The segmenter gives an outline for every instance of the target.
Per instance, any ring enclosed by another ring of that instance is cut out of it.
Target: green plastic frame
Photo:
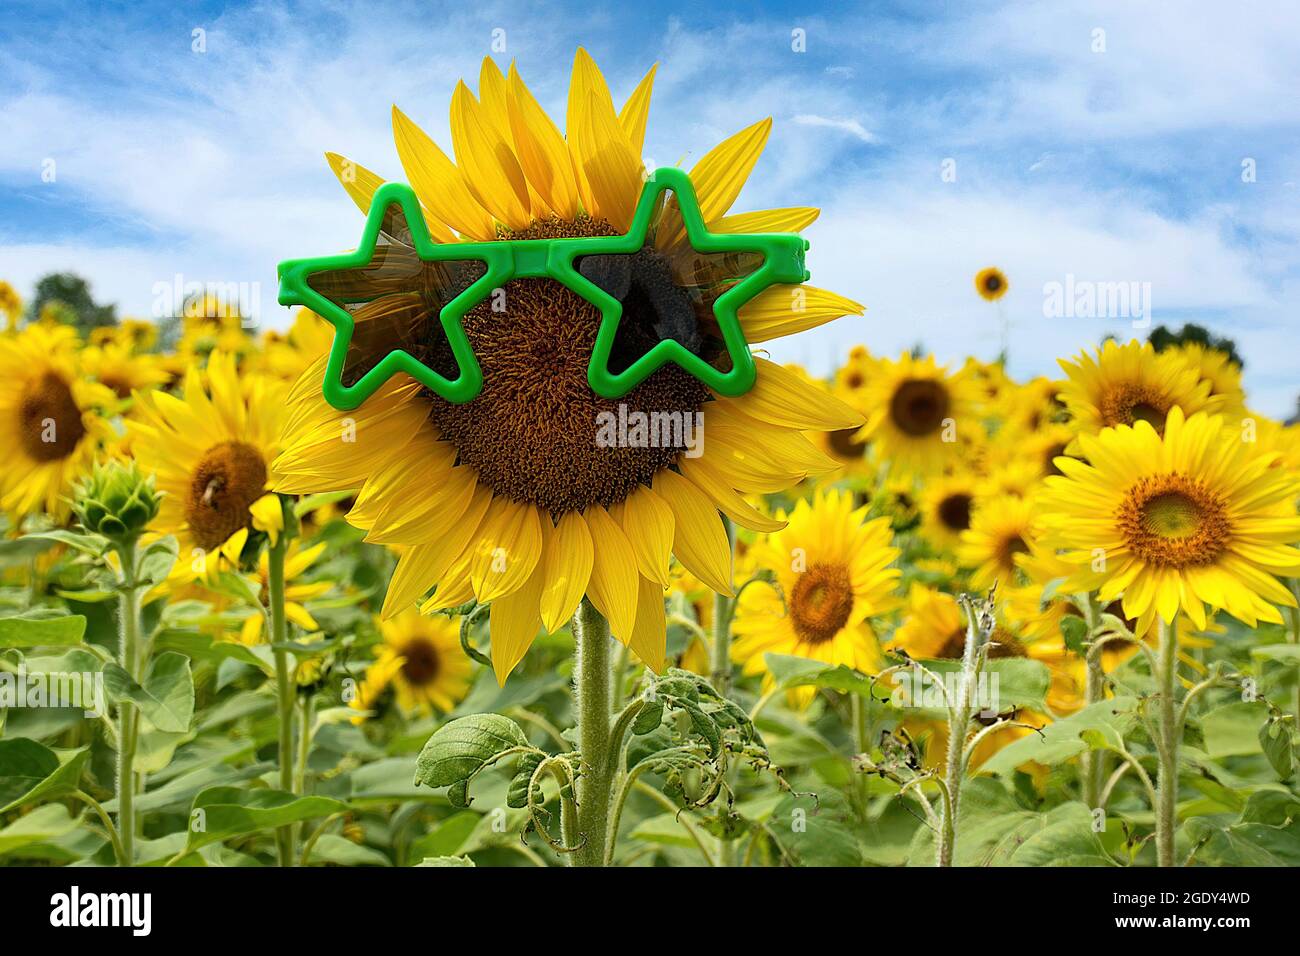
[[[588,369],[588,382],[595,393],[606,399],[621,398],[665,364],[673,362],[719,394],[736,397],[752,388],[757,373],[736,310],[773,284],[802,282],[810,278],[803,257],[810,244],[796,233],[712,233],[706,228],[689,175],[677,168],[659,168],[647,179],[627,233],[621,236],[452,243],[432,242],[416,194],[405,184],[389,182],[379,187],[373,196],[359,247],[348,254],[282,261],[278,266],[280,305],[308,307],[336,327],[322,388],[327,403],[340,410],[354,410],[396,373],[403,372],[452,403],[470,402],[482,390],[483,374],[462,326],[465,313],[513,278],[553,278],[598,307],[602,316]],[[763,256],[762,266],[714,300],[713,311],[733,366],[724,373],[673,339],[661,340],[617,375],[609,370],[609,361],[622,315],[622,304],[579,272],[573,261],[587,255],[632,254],[644,247],[659,196],[666,191],[674,192],[689,244],[700,253],[756,253]],[[310,287],[308,278],[318,273],[363,268],[372,260],[388,208],[399,205],[410,229],[413,248],[423,262],[480,260],[487,271],[443,308],[438,316],[458,366],[457,378],[448,379],[401,349],[394,349],[350,387],[341,378],[355,325],[352,315],[340,305]]]

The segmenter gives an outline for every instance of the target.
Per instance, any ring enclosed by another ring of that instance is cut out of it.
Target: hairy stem
[[[289,655],[285,648],[288,638],[285,610],[285,556],[288,544],[286,535],[280,534],[276,543],[270,546],[268,557],[268,579],[270,630],[275,668],[278,717],[278,757],[280,790],[294,792],[294,758],[293,739],[294,697]],[[276,835],[279,866],[292,867],[295,861],[293,826],[286,825],[278,829]]]
[[[139,715],[137,706],[129,700],[121,700],[119,704],[117,783],[118,809],[117,831],[121,845],[120,852],[122,866],[133,866],[135,857],[134,848],[137,824],[134,799],[136,787],[134,764],[137,741]],[[139,599],[136,577],[136,550],[134,541],[126,541],[118,546],[118,555],[122,564],[119,599],[120,665],[137,684],[141,681]]]
[[[575,614],[574,628],[577,645],[575,692],[582,774],[578,782],[578,827],[577,842],[581,844],[572,857],[575,866],[601,867],[605,861],[613,766],[610,743],[611,731],[611,664],[609,623],[585,598]]]
[[[1156,799],[1156,842],[1158,867],[1171,867],[1177,865],[1174,858],[1175,847],[1176,809],[1178,790],[1178,755],[1181,733],[1175,706],[1175,690],[1177,679],[1177,636],[1175,624],[1165,622],[1161,618],[1159,625],[1158,667],[1156,676],[1158,693],[1158,733],[1157,746],[1159,762]]]

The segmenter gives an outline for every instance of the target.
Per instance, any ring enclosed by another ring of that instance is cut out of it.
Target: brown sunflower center
[[[942,383],[929,379],[910,379],[901,383],[894,393],[890,403],[890,416],[896,427],[907,435],[918,437],[928,436],[939,429],[948,416],[951,403],[949,392]]]
[[[991,293],[995,293],[1002,288],[1003,282],[1001,276],[996,273],[989,273],[984,278],[984,287],[987,292]]]
[[[1132,425],[1139,421],[1147,421],[1158,432],[1162,432],[1170,405],[1166,397],[1156,387],[1143,383],[1127,383],[1109,390],[1099,401],[1100,416],[1104,426]]]
[[[484,386],[475,400],[457,406],[429,393],[430,416],[444,438],[457,446],[460,462],[469,465],[492,491],[512,500],[532,503],[555,514],[618,503],[678,460],[699,423],[698,414],[710,396],[705,386],[676,365],[663,366],[621,399],[607,400],[595,394],[588,383],[588,367],[602,316],[594,305],[553,279],[525,278],[513,280],[465,315],[464,328],[483,372]],[[622,278],[590,276],[598,285],[621,281],[622,317],[609,364],[614,373],[624,370],[660,340],[667,310],[674,321],[691,327],[671,331],[678,340],[702,337],[693,306],[682,302],[669,262],[648,249],[636,254]],[[502,238],[521,239],[608,235],[614,231],[603,221],[581,219],[575,222],[544,220]],[[446,374],[455,373],[445,354],[431,363]],[[613,427],[614,443],[603,439],[602,426]]]
[[[937,511],[941,523],[950,530],[956,532],[967,530],[970,526],[972,502],[972,496],[965,493],[954,493],[943,498],[939,503]]]
[[[261,453],[252,445],[236,441],[226,441],[209,448],[192,472],[188,497],[185,503],[185,516],[196,544],[209,552],[218,547],[237,531],[249,524],[249,508],[265,491],[267,468]]]
[[[1116,516],[1117,523],[1130,550],[1141,560],[1161,567],[1180,568],[1213,563],[1224,550],[1232,531],[1224,501],[1201,481],[1179,473],[1143,477],[1128,490]]]
[[[1044,457],[1044,464],[1045,474],[1049,476],[1056,475],[1063,475],[1063,473],[1055,463],[1055,459],[1064,456],[1067,447],[1066,443],[1055,443],[1046,450]]]
[[[819,644],[832,639],[847,622],[852,611],[854,598],[848,569],[844,565],[816,563],[800,574],[789,597],[789,616],[795,631],[804,642]]]
[[[29,383],[21,395],[18,405],[20,443],[24,452],[31,458],[39,462],[48,462],[60,460],[72,454],[86,433],[81,411],[67,381],[54,371],[48,371]]]
[[[404,660],[401,666],[401,672],[405,680],[414,687],[422,687],[434,683],[441,669],[440,652],[428,638],[416,637],[405,644],[400,653]]]
[[[1016,569],[1015,555],[1028,553],[1030,549],[1022,536],[1018,533],[1007,534],[998,544],[997,553],[997,561],[1002,568],[1010,573]]]
[[[1001,627],[996,627],[991,637],[988,653],[990,659],[1026,656],[1025,648],[1015,636]],[[959,627],[950,634],[935,656],[939,659],[960,659],[964,656],[967,633],[965,626]]]
[[[855,428],[840,429],[828,433],[827,440],[831,450],[839,459],[854,461],[862,458],[866,448],[866,443],[855,437],[861,429]]]

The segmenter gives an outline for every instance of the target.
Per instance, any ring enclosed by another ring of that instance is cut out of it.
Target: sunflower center
[[[1132,425],[1139,421],[1147,421],[1158,433],[1163,431],[1169,405],[1165,397],[1157,389],[1142,383],[1128,383],[1111,390],[1101,398],[1099,405],[1100,418],[1105,426]]]
[[[1010,534],[999,543],[997,556],[1000,566],[1008,571],[1014,571],[1016,567],[1015,560],[1015,555],[1028,553],[1030,549],[1020,534]]]
[[[1223,500],[1200,481],[1179,473],[1143,477],[1129,489],[1116,515],[1117,524],[1132,552],[1143,561],[1162,567],[1179,568],[1213,563],[1225,548],[1232,529]]]
[[[254,446],[238,441],[227,441],[213,446],[202,457],[193,471],[184,512],[196,544],[206,550],[213,550],[225,542],[230,536],[249,524],[249,508],[265,491],[267,468],[261,453]]]
[[[458,406],[429,393],[430,416],[444,438],[456,445],[461,463],[471,466],[492,491],[511,500],[535,504],[555,514],[618,503],[679,459],[698,423],[698,414],[710,396],[705,386],[676,365],[663,366],[625,396],[613,401],[599,397],[591,388],[586,375],[602,315],[596,307],[559,282],[541,277],[514,279],[466,314],[463,326],[483,371],[484,387],[473,401]],[[611,371],[622,371],[659,341],[668,306],[663,298],[678,290],[669,263],[650,250],[635,254],[623,299],[623,314],[610,359]],[[502,238],[521,239],[609,235],[614,232],[605,221],[582,219],[575,222],[544,220]],[[693,311],[685,318],[674,299],[673,319],[692,328],[672,330],[678,340],[701,336]],[[431,363],[446,375],[455,373],[445,354]],[[602,423],[615,423],[616,442],[603,440]]]
[[[43,375],[28,384],[18,403],[20,441],[24,452],[31,458],[39,462],[48,462],[60,460],[72,454],[86,433],[81,412],[69,385],[62,376],[53,371],[46,371]]]
[[[987,292],[994,293],[998,291],[1002,286],[1002,281],[1000,276],[995,273],[986,276],[984,280],[984,287]]]
[[[400,651],[404,661],[401,667],[401,672],[406,681],[414,687],[422,687],[434,682],[441,669],[440,655],[436,647],[427,639],[417,638],[406,644]]]
[[[970,527],[972,498],[969,494],[957,493],[946,496],[940,502],[937,510],[940,521],[949,529],[955,532],[965,531]]]
[[[1015,636],[1001,627],[996,627],[990,638],[988,657],[994,659],[1027,656],[1023,646]],[[967,632],[965,627],[958,627],[948,637],[936,655],[937,659],[960,659],[964,657]]]
[[[847,460],[857,460],[862,458],[867,444],[855,437],[861,429],[855,428],[840,429],[828,433],[827,440],[830,448],[837,457]]]
[[[811,566],[800,575],[789,598],[790,619],[796,632],[803,641],[812,644],[820,644],[832,639],[847,622],[853,607],[853,593],[848,570],[843,564],[818,564]]]
[[[902,382],[893,394],[890,405],[891,420],[903,433],[916,437],[927,436],[939,429],[948,416],[950,407],[950,397],[947,389],[939,382],[927,379],[913,379]]]

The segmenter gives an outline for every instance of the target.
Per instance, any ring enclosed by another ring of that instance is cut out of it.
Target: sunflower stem
[[[135,703],[123,698],[118,705],[118,753],[117,776],[118,814],[117,828],[121,846],[120,853],[122,866],[134,866],[134,848],[137,824],[134,798],[136,786],[134,763],[137,742],[139,714]],[[136,684],[141,682],[139,598],[139,584],[136,577],[136,540],[124,540],[116,546],[121,565],[119,609],[120,665]]]
[[[609,623],[585,597],[574,616],[576,647],[575,692],[582,773],[578,781],[578,849],[571,855],[574,866],[599,867],[604,865],[614,763],[611,752],[611,664]]]
[[[1158,699],[1158,726],[1159,738],[1156,742],[1159,762],[1156,799],[1156,842],[1158,867],[1176,867],[1175,848],[1176,807],[1178,792],[1178,756],[1181,732],[1176,713],[1175,689],[1177,678],[1177,638],[1176,625],[1160,619],[1157,675]]]
[[[271,638],[275,668],[278,717],[278,756],[280,789],[286,792],[294,792],[294,757],[293,744],[294,700],[288,652],[285,647],[287,640],[287,622],[285,612],[285,558],[287,547],[287,535],[281,533],[270,547],[268,555],[268,583]],[[294,866],[294,827],[286,825],[277,829],[276,836],[279,866],[284,867]]]
[[[715,594],[713,598],[711,665],[711,683],[722,697],[729,698],[732,687],[731,628],[734,612],[735,596],[728,594]],[[718,866],[729,867],[736,865],[736,840],[719,839]],[[722,521],[728,544],[729,557],[728,572],[730,577],[733,568],[736,536],[734,524],[724,515]],[[720,807],[720,813],[725,816],[730,810],[725,804]],[[734,591],[734,581],[729,577],[728,583]]]
[[[1090,810],[1095,809],[1101,805],[1107,770],[1105,751],[1089,750],[1081,755],[1080,765],[1083,801]],[[1085,707],[1105,699],[1105,675],[1101,658],[1101,646],[1090,644],[1085,648]],[[1087,593],[1084,600],[1084,609],[1087,621],[1090,642],[1096,640],[1100,629],[1100,611],[1093,594]]]

